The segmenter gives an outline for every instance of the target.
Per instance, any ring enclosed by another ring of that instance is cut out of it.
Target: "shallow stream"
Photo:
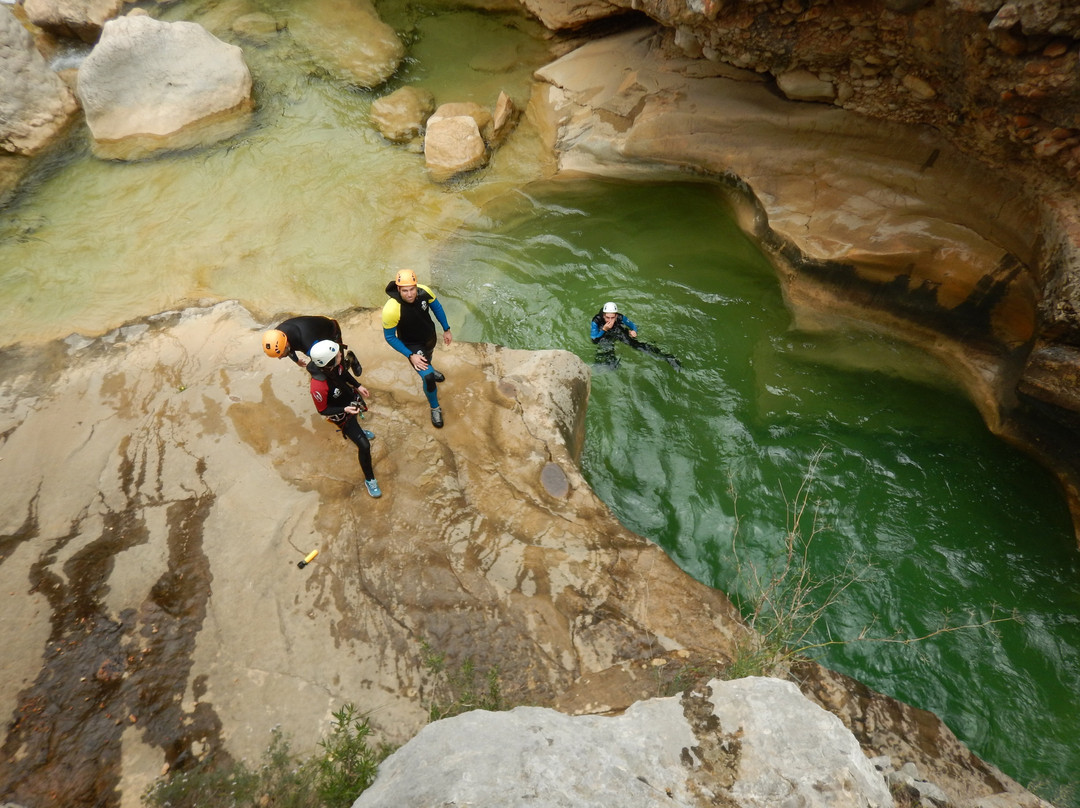
[[[641,337],[678,356],[683,370],[620,345],[618,368],[596,368],[583,464],[588,481],[628,527],[661,544],[690,574],[725,591],[750,595],[749,576],[769,570],[792,518],[798,514],[814,574],[857,580],[814,626],[816,641],[840,640],[824,650],[822,661],[884,692],[938,713],[975,752],[1062,805],[1080,805],[1073,785],[1080,758],[1080,562],[1062,495],[1049,473],[987,432],[974,408],[926,357],[883,339],[856,334],[813,335],[793,331],[772,268],[736,226],[720,192],[706,185],[577,181],[537,183],[536,144],[526,122],[482,174],[445,188],[428,182],[419,156],[384,142],[369,125],[370,101],[407,81],[432,89],[439,101],[474,100],[492,104],[502,88],[524,107],[532,69],[549,59],[549,44],[539,26],[515,16],[397,3],[379,9],[409,44],[410,60],[388,88],[375,92],[350,87],[283,33],[262,44],[240,42],[256,80],[258,110],[251,130],[217,148],[124,165],[91,158],[84,129],[73,131],[69,147],[41,162],[24,192],[0,211],[0,302],[7,344],[106,331],[125,321],[201,300],[238,299],[268,324],[283,312],[322,312],[382,304],[385,281],[398,266],[412,266],[432,282],[448,309],[457,338],[525,348],[563,348],[594,362],[587,324],[605,300],[615,300],[640,327]],[[226,22],[254,5],[206,3],[171,6],[167,17],[195,19],[232,42]],[[1014,615],[988,629],[942,630]],[[800,513],[799,490],[805,480],[809,497]],[[864,630],[878,642],[851,642]]]

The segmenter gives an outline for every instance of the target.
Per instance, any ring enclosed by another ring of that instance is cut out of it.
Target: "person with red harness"
[[[374,474],[369,441],[375,437],[373,433],[361,427],[357,418],[367,409],[364,399],[370,397],[370,393],[345,367],[342,361],[340,344],[332,340],[322,340],[311,346],[309,354],[312,364],[316,366],[310,381],[310,391],[317,411],[340,429],[344,437],[350,439],[357,446],[359,462],[365,478],[365,485],[370,496],[377,499],[382,495]]]

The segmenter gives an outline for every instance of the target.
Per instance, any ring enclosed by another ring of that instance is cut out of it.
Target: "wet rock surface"
[[[343,317],[344,334],[365,365],[363,380],[374,395],[366,426],[376,433],[373,464],[384,494],[377,502],[366,495],[354,450],[312,408],[305,372],[257,351],[261,329],[241,308],[224,303],[211,309],[163,315],[92,341],[74,339],[30,352],[8,351],[3,359],[0,572],[7,603],[1,638],[7,650],[0,708],[10,718],[0,762],[4,798],[35,805],[135,805],[142,788],[166,766],[179,770],[205,754],[258,758],[276,725],[293,734],[298,750],[311,749],[340,703],[356,703],[389,741],[402,742],[424,725],[427,675],[420,650],[425,641],[455,664],[470,656],[478,667],[499,666],[509,698],[544,704],[587,671],[685,646],[715,656],[738,626],[726,597],[686,578],[660,549],[623,529],[584,484],[574,461],[588,389],[587,368],[574,356],[559,352],[529,353],[461,343],[439,352],[446,428],[435,433],[414,372],[382,340],[378,311]],[[566,491],[547,492],[553,463],[566,481]],[[301,571],[296,564],[316,547],[321,554]]]
[[[457,342],[436,354],[446,426],[436,432],[414,372],[383,340],[378,310],[340,314],[345,337],[364,365],[363,381],[373,394],[368,420],[382,499],[367,497],[354,451],[312,408],[306,372],[262,355],[257,340],[265,327],[234,303],[149,317],[103,336],[8,350],[0,359],[0,591],[5,598],[0,710],[8,719],[0,756],[0,798],[29,806],[137,806],[144,788],[165,770],[184,770],[205,757],[258,759],[278,726],[304,755],[328,729],[332,711],[348,701],[369,717],[380,739],[402,744],[426,724],[434,686],[423,648],[442,654],[451,668],[469,658],[479,671],[498,667],[505,703],[553,706],[567,713],[617,714],[637,701],[672,692],[687,674],[722,672],[744,628],[726,596],[690,579],[656,546],[623,528],[585,484],[577,467],[589,387],[588,370],[565,351],[525,352]],[[1022,799],[1027,792],[967,751],[936,718],[809,665],[798,677],[809,684],[814,670],[829,685],[803,689],[848,725],[867,753],[917,764],[921,776],[953,794]],[[316,548],[320,555],[301,570],[297,564]]]

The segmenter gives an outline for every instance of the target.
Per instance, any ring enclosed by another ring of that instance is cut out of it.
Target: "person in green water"
[[[638,350],[655,355],[665,360],[677,370],[681,370],[681,365],[675,357],[646,342],[637,339],[637,325],[618,310],[617,303],[609,301],[603,307],[591,320],[590,337],[592,342],[597,345],[597,363],[604,366],[618,367],[618,359],[615,354],[615,342],[620,341]]]

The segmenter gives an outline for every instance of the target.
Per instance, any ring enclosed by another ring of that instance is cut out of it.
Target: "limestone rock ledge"
[[[367,497],[353,448],[312,409],[306,372],[262,355],[257,338],[265,327],[234,302],[153,316],[103,336],[7,350],[0,357],[0,591],[5,597],[0,712],[7,721],[0,764],[5,799],[26,805],[139,807],[139,793],[166,768],[179,769],[208,754],[258,760],[276,726],[289,735],[298,754],[310,750],[327,729],[334,709],[349,701],[370,718],[380,739],[402,744],[425,724],[434,686],[421,649],[425,643],[454,667],[469,657],[480,671],[497,665],[506,702],[558,707],[568,713],[615,713],[666,690],[685,671],[723,669],[744,627],[725,595],[690,579],[656,546],[623,528],[586,485],[577,467],[590,380],[585,364],[567,351],[526,352],[460,342],[439,351],[446,428],[434,431],[415,373],[383,340],[379,311],[351,311],[339,316],[347,341],[364,363],[363,381],[373,394],[368,420],[382,499]],[[869,754],[910,762],[951,795],[1015,798],[1027,792],[964,749],[937,719],[811,666],[799,675],[811,697],[842,718]],[[302,570],[296,564],[315,548],[321,553]]]

